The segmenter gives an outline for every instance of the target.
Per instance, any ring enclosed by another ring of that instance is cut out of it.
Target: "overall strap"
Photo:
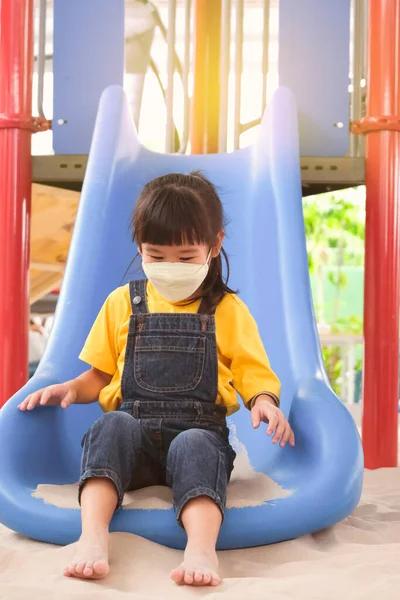
[[[147,301],[146,296],[146,292],[147,280],[141,280],[129,281],[130,303],[131,301],[132,314],[139,314],[148,313]]]

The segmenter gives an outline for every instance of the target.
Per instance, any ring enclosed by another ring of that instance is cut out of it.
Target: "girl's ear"
[[[212,251],[212,258],[215,258],[219,256],[225,236],[225,232],[221,230],[218,234],[216,243],[213,248]]]

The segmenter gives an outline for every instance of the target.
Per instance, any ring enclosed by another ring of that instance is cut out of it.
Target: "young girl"
[[[137,202],[132,220],[133,240],[137,243],[147,281],[133,281],[111,293],[97,317],[80,356],[91,368],[76,379],[43,389],[26,398],[18,408],[31,410],[37,405],[60,404],[64,409],[74,403],[83,404],[98,400],[104,412],[84,436],[80,493],[82,533],[74,560],[65,570],[65,576],[99,579],[109,574],[108,551],[109,525],[115,510],[120,508],[125,491],[153,485],[166,485],[172,488],[177,521],[187,532],[187,544],[182,564],[170,573],[177,584],[200,585],[219,585],[216,543],[224,513],[227,488],[236,455],[229,444],[226,417],[239,409],[236,391],[250,410],[253,427],[257,428],[262,420],[269,423],[268,432],[274,443],[294,445],[294,434],[279,407],[280,382],[271,369],[254,320],[245,305],[223,280],[221,255],[228,261],[222,246],[224,237],[222,204],[213,185],[199,173],[171,174],[157,178],[145,186]]]

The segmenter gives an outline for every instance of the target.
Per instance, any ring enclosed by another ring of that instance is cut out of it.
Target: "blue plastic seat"
[[[231,259],[233,287],[237,287],[254,314],[273,366],[282,380],[282,406],[296,433],[296,447],[282,450],[272,445],[263,428],[252,430],[248,412],[242,408],[231,420],[255,470],[266,474],[292,494],[258,506],[228,509],[219,540],[221,549],[261,545],[297,537],[329,526],[346,517],[358,504],[363,480],[363,455],[359,436],[352,417],[330,389],[323,367],[311,299],[302,211],[296,108],[291,92],[283,88],[277,91],[260,127],[258,142],[252,147],[229,154],[198,156],[163,155],[150,152],[139,143],[123,91],[112,86],[103,93],[66,272],[51,338],[45,354],[35,375],[7,404],[0,414],[0,521],[6,526],[32,538],[60,544],[74,542],[80,534],[79,510],[57,508],[32,496],[32,490],[42,483],[61,484],[76,482],[79,477],[82,435],[101,412],[97,404],[68,408],[40,408],[28,413],[20,413],[16,406],[27,394],[44,386],[75,377],[88,367],[77,359],[88,332],[106,296],[119,285],[136,250],[131,241],[129,221],[137,195],[145,182],[163,173],[200,169],[217,185],[230,222],[226,246]],[[172,510],[121,510],[112,520],[112,530],[131,532],[171,547],[182,548],[186,537],[177,524]],[[130,279],[139,274],[131,269]]]

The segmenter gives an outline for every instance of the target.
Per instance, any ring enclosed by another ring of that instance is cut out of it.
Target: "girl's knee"
[[[215,465],[220,461],[224,454],[218,440],[211,432],[201,429],[189,429],[179,434],[172,442],[169,451],[167,464],[169,468],[168,471],[172,472],[176,470],[185,470],[192,467],[195,464],[204,464]]]
[[[194,428],[185,431],[181,433],[175,438],[171,444],[169,452],[169,461],[171,466],[185,462],[195,463],[202,462],[200,463],[208,462],[215,463],[227,452],[227,446],[223,440],[218,437],[218,435],[207,430]]]
[[[198,448],[203,448],[206,446],[215,446],[215,444],[212,435],[209,431],[202,429],[193,428],[182,432],[175,438],[171,444],[171,451],[182,449],[186,451],[188,450],[192,451]]]
[[[116,411],[112,411],[104,414],[94,422],[94,423],[84,436],[81,444],[84,449],[88,444],[92,444],[94,440],[101,440],[102,444],[106,444],[108,440],[114,444],[117,440],[132,439],[135,435],[136,432],[140,436],[140,425],[138,421],[126,413]]]
[[[110,430],[116,434],[121,434],[125,435],[127,430],[131,431],[140,428],[139,422],[127,413],[118,411],[113,411],[104,414],[94,423],[93,428],[104,430]]]

